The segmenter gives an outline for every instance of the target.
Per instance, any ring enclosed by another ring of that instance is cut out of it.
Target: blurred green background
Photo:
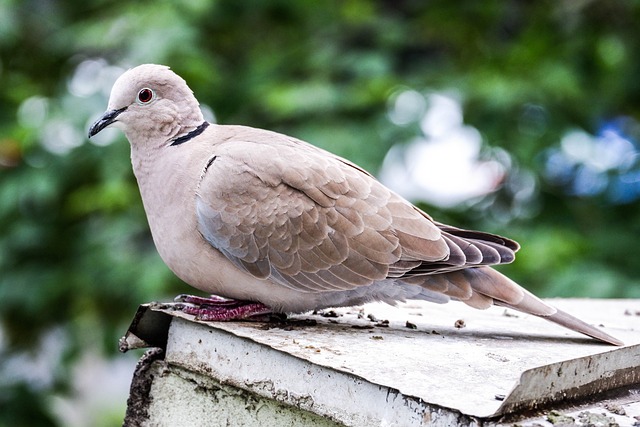
[[[543,296],[640,298],[640,264],[637,260],[637,240],[640,235],[640,126],[638,120],[640,104],[640,1],[496,1],[470,2],[391,0],[290,1],[280,0],[103,1],[0,0],[0,426],[121,425],[127,389],[111,383],[118,372],[126,388],[137,355],[117,355],[115,346],[139,304],[190,291],[162,263],[153,246],[129,161],[129,146],[121,133],[106,131],[90,142],[85,138],[89,124],[105,110],[111,84],[125,69],[145,62],[164,63],[186,79],[207,111],[217,122],[267,128],[296,136],[353,160],[402,190],[404,180],[415,189],[407,194],[441,222],[506,234],[524,245],[515,264],[502,268],[517,281]],[[443,164],[467,164],[468,179],[490,185],[465,197],[464,189],[448,190],[452,177],[434,167]],[[469,152],[458,161],[456,149],[437,154],[432,147],[458,147]],[[438,190],[440,195],[420,197],[421,188]]]

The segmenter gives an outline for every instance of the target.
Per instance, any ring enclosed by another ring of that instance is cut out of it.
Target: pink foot
[[[185,304],[178,304],[180,310],[188,314],[196,316],[196,320],[207,321],[223,321],[244,319],[251,320],[262,320],[262,316],[272,314],[272,310],[263,304],[258,302],[245,301],[228,299],[213,295],[207,298],[184,294],[175,297],[174,301]]]

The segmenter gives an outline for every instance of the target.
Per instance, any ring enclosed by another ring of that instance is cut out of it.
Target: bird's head
[[[149,141],[165,143],[190,131],[204,122],[198,102],[184,80],[165,66],[152,64],[144,64],[129,70],[119,77],[112,88],[107,110],[89,129],[89,138],[111,125],[122,130],[132,145]]]

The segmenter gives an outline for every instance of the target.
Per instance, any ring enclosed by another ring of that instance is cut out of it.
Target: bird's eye
[[[153,100],[155,94],[154,93],[151,89],[147,88],[144,88],[140,90],[138,94],[137,99],[140,104],[146,104]]]

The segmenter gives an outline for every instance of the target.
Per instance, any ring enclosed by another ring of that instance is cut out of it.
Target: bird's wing
[[[345,290],[390,277],[397,277],[424,263],[445,262],[450,256],[450,246],[439,229],[428,216],[389,190],[364,171],[347,161],[303,142],[270,132],[255,130],[255,135],[245,134],[217,145],[204,172],[197,192],[196,203],[199,231],[206,240],[240,268],[259,278],[268,278],[301,291]]]

